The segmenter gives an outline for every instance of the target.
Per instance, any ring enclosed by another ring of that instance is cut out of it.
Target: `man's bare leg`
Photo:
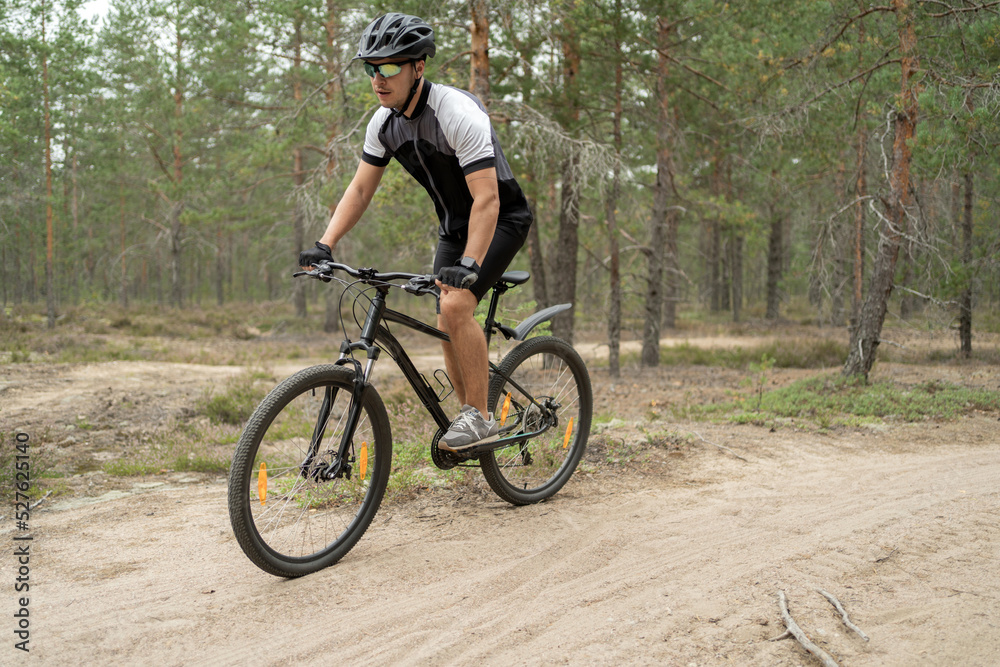
[[[471,291],[443,287],[441,298],[441,313],[439,317],[439,327],[450,335],[451,342],[443,344],[446,367],[459,400],[478,409],[483,416],[487,415],[488,374],[488,353],[484,333],[473,316],[478,301]]]

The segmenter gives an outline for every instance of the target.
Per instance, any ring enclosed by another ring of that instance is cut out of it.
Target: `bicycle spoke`
[[[247,555],[266,571],[285,576],[302,574],[335,561],[361,536],[376,511],[388,477],[391,449],[388,418],[374,389],[365,392],[365,401],[341,461],[337,458],[349,422],[353,374],[343,368],[330,366],[304,370],[275,389],[258,409],[262,416],[250,419],[234,460],[230,490],[231,515],[238,538]],[[257,492],[261,463],[267,463],[266,491]],[[332,465],[337,472],[331,480],[325,478]],[[361,457],[365,459],[365,479],[361,479]],[[366,443],[364,457],[360,455],[362,443]],[[242,497],[233,497],[242,488]]]
[[[491,386],[490,399],[493,409],[507,392],[512,393],[512,405],[516,406],[520,432],[527,434],[542,432],[491,453],[481,459],[484,474],[491,486],[502,498],[515,503],[536,502],[555,493],[571,475],[582,453],[589,430],[591,403],[589,380],[584,365],[572,348],[557,338],[544,337],[530,340],[515,349],[503,360]]]

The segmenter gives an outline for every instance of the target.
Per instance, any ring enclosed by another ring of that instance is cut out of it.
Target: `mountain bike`
[[[529,335],[541,324],[571,305],[565,304],[545,308],[512,328],[496,319],[501,295],[530,278],[526,271],[507,271],[493,288],[484,326],[488,345],[496,333],[516,343],[497,365],[491,361],[488,406],[500,425],[498,437],[457,454],[437,447],[451,423],[441,404],[452,388],[444,370],[434,372],[435,387],[417,370],[389,325],[400,325],[445,342],[448,334],[415,318],[387,307],[389,291],[397,288],[412,295],[435,294],[434,276],[351,267],[341,263],[323,262],[295,275],[340,282],[365,315],[355,317],[360,327],[360,340],[343,340],[337,362],[309,367],[285,379],[265,397],[247,422],[236,448],[229,475],[228,501],[231,523],[238,542],[251,561],[268,573],[284,577],[299,577],[332,565],[349,552],[367,530],[382,501],[391,472],[392,428],[383,400],[371,382],[373,367],[384,352],[393,359],[437,429],[429,444],[431,460],[442,470],[463,466],[479,466],[489,486],[501,499],[518,506],[549,499],[567,483],[585,452],[592,418],[592,390],[587,367],[573,347],[559,337]]]

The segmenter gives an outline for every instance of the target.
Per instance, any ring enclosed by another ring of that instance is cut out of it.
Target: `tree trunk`
[[[182,247],[184,232],[181,222],[181,216],[184,206],[184,202],[178,201],[172,203],[170,210],[170,291],[170,304],[177,308],[181,308],[183,304],[182,256]]]
[[[489,36],[489,0],[469,0],[471,19],[471,62],[470,85],[469,90],[475,95],[488,107],[490,95]]]
[[[577,181],[577,164],[580,158],[574,153],[564,162],[563,169],[559,231],[553,264],[552,292],[554,303],[572,303],[574,307],[555,316],[552,320],[552,333],[571,343],[573,342],[575,306],[579,216],[579,193]]]
[[[719,297],[720,311],[729,311],[731,306],[730,302],[731,286],[731,269],[730,262],[731,256],[730,245],[729,230],[724,228],[721,234],[721,247],[720,251],[721,267]]]
[[[676,238],[670,239],[671,233],[676,234],[676,227],[672,219],[677,214],[669,208],[670,194],[673,188],[673,170],[670,123],[671,117],[669,75],[669,47],[675,28],[666,17],[660,16],[657,20],[657,44],[658,48],[657,73],[658,116],[657,135],[657,169],[651,225],[650,246],[648,254],[648,278],[645,302],[645,317],[641,357],[641,365],[653,368],[659,364],[659,345],[662,320],[664,263],[667,246],[671,245],[671,264],[667,270],[672,273],[676,270]]]
[[[72,221],[72,238],[78,238],[79,220],[79,204],[78,157],[74,146],[71,162],[71,187],[70,210],[70,218]],[[72,296],[72,303],[76,304],[80,302],[80,280],[73,280],[71,284]],[[71,270],[75,272],[77,267],[73,266]],[[71,264],[76,265],[75,260]]]
[[[579,154],[571,148],[572,153],[563,161],[558,239],[553,260],[552,297],[556,303],[573,303],[574,307],[552,318],[552,333],[573,343],[576,293],[576,281],[578,244],[578,232],[580,217]],[[563,26],[565,32],[562,36],[564,98],[566,102],[565,122],[566,128],[575,128],[579,121],[578,76],[581,64],[579,40],[571,20],[568,16]]]
[[[654,208],[651,224],[650,247],[647,254],[648,262],[648,275],[645,302],[645,315],[640,363],[643,367],[656,367],[659,363],[659,346],[661,326],[664,252],[666,233],[667,185],[662,182],[666,177],[666,170],[660,170],[658,163],[658,174],[654,194]]]
[[[178,24],[176,43],[175,62],[174,118],[173,145],[173,188],[175,195],[170,208],[171,278],[171,305],[180,309],[183,303],[182,258],[182,244],[184,232],[181,218],[185,204],[183,198],[183,164],[182,153],[183,129],[181,123],[183,118],[184,90],[182,80],[182,52],[183,42],[179,25]],[[179,13],[176,20],[180,21]]]
[[[731,257],[732,275],[732,306],[733,322],[737,323],[741,321],[741,312],[743,297],[743,236],[737,232],[733,234],[732,242]]]
[[[842,371],[845,376],[860,375],[867,379],[873,365],[890,296],[892,292],[901,239],[906,229],[910,184],[911,144],[918,118],[917,86],[911,79],[918,70],[919,64],[913,14],[907,0],[892,0],[891,4],[896,14],[899,31],[901,66],[901,92],[898,110],[895,115],[892,168],[887,199],[884,203],[886,214],[880,233],[879,245],[868,293],[862,306],[858,326],[852,333],[848,358]]]
[[[900,284],[907,289],[913,289],[914,269],[915,258],[914,255],[914,245],[910,239],[907,238],[902,241],[902,262],[903,264],[900,279]],[[904,290],[901,295],[900,300],[900,319],[904,321],[909,321],[913,316],[915,309],[915,297],[911,292]]]
[[[613,120],[613,141],[616,151],[611,186],[607,201],[607,227],[608,231],[610,275],[608,325],[609,361],[609,375],[617,379],[620,375],[621,305],[621,286],[617,220],[617,209],[621,186],[620,179],[620,165],[622,141],[621,129],[623,74],[623,66],[621,60],[621,45],[616,43],[615,88],[615,106]]]
[[[709,265],[708,278],[709,282],[708,289],[708,301],[710,311],[714,313],[720,310],[720,279],[721,221],[713,211],[714,218],[710,219],[708,231],[708,261]]]
[[[225,268],[223,240],[223,224],[220,220],[217,224],[216,237],[215,277],[216,304],[221,308],[224,304],[225,296]]]
[[[679,214],[675,209],[669,209],[666,213],[666,233],[664,251],[664,269],[665,273],[664,282],[664,310],[662,320],[664,329],[676,329],[677,305],[680,299],[679,289],[680,269],[678,246],[679,223],[680,219]]]
[[[866,171],[866,161],[867,133],[863,123],[859,122],[856,140],[857,146],[857,168],[855,220],[853,239],[853,278],[852,307],[850,321],[850,327],[852,332],[858,325],[863,297],[864,261],[864,232],[865,210],[866,202],[862,199],[867,196]],[[865,40],[863,23],[859,22],[859,45],[863,45]],[[859,48],[859,69],[863,69],[863,57],[864,49]]]
[[[960,317],[959,321],[960,353],[963,358],[970,358],[972,354],[972,323],[973,271],[972,263],[973,255],[973,203],[974,199],[973,182],[973,175],[970,169],[964,176],[965,186],[963,212],[961,228],[962,246],[962,262],[967,282],[960,296]]]
[[[129,305],[128,300],[127,266],[126,261],[126,222],[125,203],[124,184],[119,183],[120,225],[120,279],[119,298],[120,304],[123,309],[127,309]]]
[[[781,297],[780,290],[780,283],[782,276],[783,252],[783,215],[772,209],[772,216],[767,261],[767,292],[766,319],[775,320],[779,318]]]
[[[292,77],[293,77],[293,98],[299,106],[302,101],[302,19],[299,15],[295,21],[293,49],[294,53]],[[296,192],[293,214],[293,224],[294,256],[297,257],[305,248],[305,214]],[[292,285],[294,306],[297,318],[306,318],[308,311],[306,289],[306,280],[294,280]],[[297,147],[293,151],[293,182],[296,190],[304,183],[303,168],[303,150]]]
[[[43,101],[44,113],[44,156],[46,191],[46,296],[47,326],[54,329],[56,316],[56,305],[54,279],[54,236],[52,200],[53,196],[52,185],[51,125],[48,66],[46,39],[46,16],[48,9],[43,1],[41,11],[42,66]]]
[[[548,293],[547,288],[544,257],[539,233],[540,223],[538,219],[537,206],[533,197],[529,201],[534,221],[529,230],[527,244],[534,297],[538,308],[543,308],[553,305]]]
[[[838,327],[843,324],[845,312],[845,302],[844,291],[848,280],[847,273],[849,267],[842,248],[838,248],[837,256],[834,261],[833,280],[831,299],[830,326]]]
[[[324,94],[329,108],[335,108],[336,98],[340,88],[337,74],[343,68],[338,61],[338,46],[337,42],[340,24],[340,11],[335,0],[326,0],[327,20],[324,26],[326,34],[326,68],[328,83]],[[326,289],[325,296],[324,333],[337,333],[340,325],[339,300],[334,289]],[[330,112],[327,127],[327,137],[328,143],[339,135],[339,116]],[[335,160],[335,156],[330,154],[326,166],[327,176],[332,176],[338,166]],[[329,211],[331,216],[337,206],[331,205]]]
[[[294,256],[298,256],[305,248],[305,217],[302,204],[298,200],[297,194],[293,209]],[[302,318],[306,317],[308,313],[306,286],[307,281],[303,279],[295,279],[292,286],[295,311],[297,317]],[[295,157],[296,170],[301,167],[301,150],[297,149]],[[295,181],[301,180],[301,176],[296,175]]]

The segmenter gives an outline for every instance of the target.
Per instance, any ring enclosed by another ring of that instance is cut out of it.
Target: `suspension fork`
[[[349,455],[355,432],[361,418],[365,393],[370,385],[370,380],[374,365],[382,350],[375,344],[375,336],[385,311],[388,288],[380,286],[370,304],[359,342],[345,340],[341,345],[341,355],[335,365],[354,367],[354,377],[350,405],[336,456],[318,475],[327,480],[342,476],[350,478],[351,470]],[[333,387],[327,387],[317,418],[306,461],[302,465],[303,472],[307,471],[319,452],[332,406],[339,390]],[[350,354],[356,350],[365,351],[368,360],[365,367]]]

